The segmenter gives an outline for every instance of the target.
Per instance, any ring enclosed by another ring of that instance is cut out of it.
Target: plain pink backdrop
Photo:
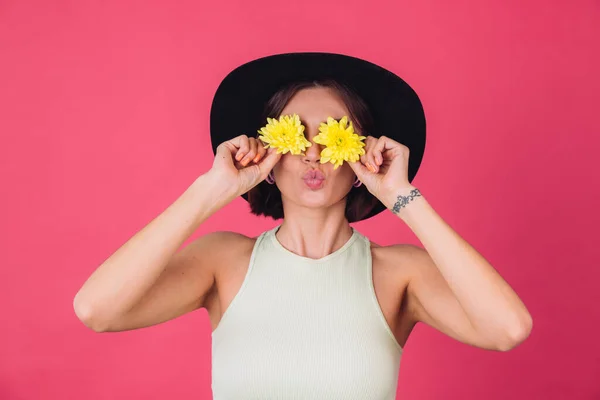
[[[404,78],[419,94],[426,110],[428,138],[422,166],[414,181],[439,214],[494,265],[524,300],[535,320],[531,338],[509,353],[489,352],[464,345],[420,324],[407,343],[400,370],[398,399],[600,399],[599,288],[599,180],[600,3],[593,1],[254,1],[217,2],[185,1],[4,1],[0,1],[0,123],[1,233],[0,302],[2,313],[0,336],[0,399],[210,399],[210,326],[205,309],[160,325],[131,332],[97,334],[77,320],[72,307],[73,297],[90,273],[124,242],[173,202],[197,176],[211,168],[213,156],[209,143],[209,108],[218,83],[231,69],[254,58],[288,51],[331,51],[361,57],[384,66]],[[255,236],[276,222],[251,216],[241,197],[210,218],[192,237],[216,230],[232,230]],[[354,226],[379,244],[420,243],[408,227],[388,211]]]

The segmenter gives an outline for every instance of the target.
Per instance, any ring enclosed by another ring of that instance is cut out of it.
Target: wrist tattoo
[[[398,195],[396,203],[393,206],[392,211],[394,214],[398,214],[401,210],[401,209],[406,207],[408,203],[414,199],[416,197],[421,196],[420,190],[416,188],[411,190],[408,196],[406,196]]]

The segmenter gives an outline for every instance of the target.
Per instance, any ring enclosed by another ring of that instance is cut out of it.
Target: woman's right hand
[[[264,180],[283,154],[278,154],[274,148],[265,149],[263,143],[257,138],[241,135],[237,137],[221,143],[217,148],[213,165],[209,173],[215,177],[226,189],[233,190],[238,195],[244,194]]]

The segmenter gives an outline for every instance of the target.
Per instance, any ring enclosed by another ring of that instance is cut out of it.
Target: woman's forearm
[[[199,177],[166,209],[127,241],[95,270],[79,290],[74,299],[75,312],[81,320],[108,321],[125,313],[133,307],[156,281],[173,255],[190,235],[210,216],[232,200],[236,196],[220,185],[215,178],[207,173]]]
[[[492,338],[500,336],[503,342],[519,342],[525,338],[531,329],[532,322],[530,314],[517,294],[488,261],[442,219],[423,196],[412,197],[409,193],[415,193],[407,189],[399,197],[399,204],[406,203],[404,207],[398,207],[395,213],[407,224],[419,239],[444,277],[474,327],[485,336]]]

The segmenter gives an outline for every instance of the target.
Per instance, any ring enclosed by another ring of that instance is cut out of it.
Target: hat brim
[[[374,131],[366,133],[374,137],[386,136],[403,144],[409,148],[408,178],[411,183],[419,168],[424,154],[426,134],[424,110],[417,94],[404,80],[388,70],[368,61],[354,57],[340,54],[320,52],[298,52],[272,55],[250,61],[236,68],[225,77],[215,92],[210,113],[210,130],[212,147],[214,155],[219,144],[242,134],[254,137],[256,133],[266,122],[261,120],[264,107],[273,94],[284,85],[297,81],[332,79],[349,86],[362,97],[368,106],[374,120]],[[364,219],[369,218],[385,210],[385,206],[380,202]],[[248,196],[246,192],[242,197],[248,201]]]

